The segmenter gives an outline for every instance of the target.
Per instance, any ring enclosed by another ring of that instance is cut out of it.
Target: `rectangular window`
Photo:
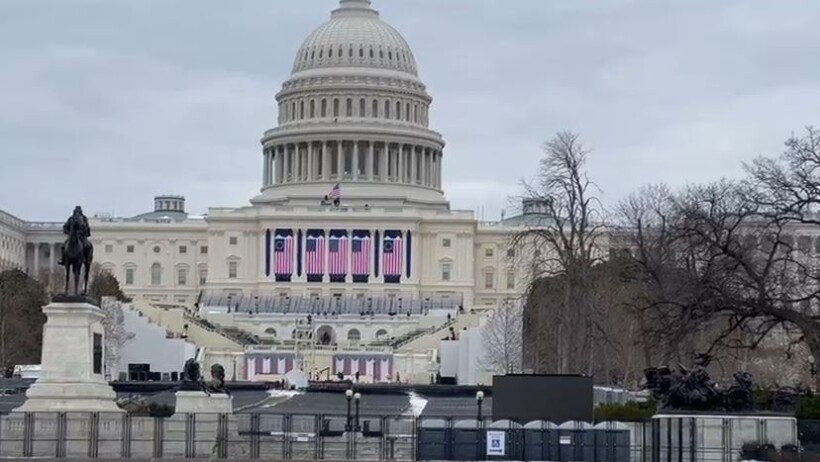
[[[199,271],[199,284],[201,285],[205,285],[207,280],[207,270],[203,269]]]
[[[235,279],[237,278],[238,268],[238,263],[236,262],[229,262],[228,274],[228,278],[231,279]]]
[[[133,285],[134,283],[135,270],[132,268],[126,268],[125,279],[125,284],[128,285]]]
[[[113,245],[109,244],[106,244],[105,247],[105,253],[113,253]]]
[[[495,274],[491,272],[487,272],[489,273],[485,273],[485,285],[484,283],[485,289],[493,289],[495,286]]]
[[[441,277],[442,281],[450,281],[451,279],[451,273],[452,269],[451,264],[447,263],[443,264],[442,263],[441,272]]]
[[[206,246],[201,246],[200,249],[200,253],[203,254],[208,254],[208,247]]]
[[[229,244],[232,245],[237,245],[238,243],[238,238],[234,236],[231,236],[229,239]]]
[[[491,248],[486,248],[485,251],[485,256],[488,257],[493,257],[494,255],[494,250]]]
[[[182,254],[187,254],[187,246],[183,245],[181,246],[179,246],[179,253]]]
[[[515,273],[513,272],[508,272],[507,275],[507,289],[511,289],[509,290],[515,289]]]
[[[126,248],[126,252],[130,254],[134,253],[134,246],[132,245],[128,245]]]
[[[185,269],[178,269],[178,285],[183,286],[187,285],[187,270]]]
[[[448,248],[451,247],[451,239],[449,238],[444,238],[442,241],[442,247]]]

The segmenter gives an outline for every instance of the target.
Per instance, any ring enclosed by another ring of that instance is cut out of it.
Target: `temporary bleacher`
[[[313,297],[270,295],[248,295],[242,294],[234,296],[219,292],[215,293],[203,293],[198,304],[208,312],[239,313],[261,315],[273,314],[286,315],[343,316],[420,316],[432,314],[443,315],[453,313],[461,307],[461,301],[450,297],[436,296],[409,299],[390,297]]]

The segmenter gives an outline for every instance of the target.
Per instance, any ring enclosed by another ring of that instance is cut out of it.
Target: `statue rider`
[[[80,240],[84,250],[91,246],[88,240],[91,234],[88,221],[80,206],[76,206],[71,217],[69,217],[63,227],[63,233],[68,236],[72,225],[76,226],[78,231]],[[68,245],[68,238],[67,238],[63,245],[59,265],[65,266],[65,250]]]

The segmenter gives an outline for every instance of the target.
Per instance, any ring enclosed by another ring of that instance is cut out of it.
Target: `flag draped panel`
[[[369,279],[371,256],[371,240],[369,231],[361,230],[354,230],[351,244],[352,274],[354,283],[367,283]]]
[[[323,282],[323,278],[325,271],[326,242],[324,230],[307,230],[306,237],[305,251],[306,259],[306,273],[308,282]]]
[[[330,276],[330,282],[335,283],[342,283],[346,282],[346,278],[348,271],[348,255],[349,251],[348,238],[348,234],[346,230],[331,230],[328,242],[328,272]]]
[[[277,281],[282,282],[290,282],[292,278],[294,267],[294,237],[292,229],[277,229],[275,232],[273,253],[274,267],[274,273]]]
[[[403,251],[403,246],[402,231],[388,230],[384,232],[383,249],[383,270],[385,283],[400,283],[402,273]]]

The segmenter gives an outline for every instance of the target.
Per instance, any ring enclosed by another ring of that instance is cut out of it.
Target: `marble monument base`
[[[175,414],[191,413],[202,414],[229,414],[233,412],[232,397],[225,394],[212,394],[209,396],[205,393],[201,391],[179,391],[175,393],[176,403]]]
[[[104,332],[101,322],[105,316],[101,309],[86,301],[65,301],[51,303],[41,309],[48,319],[44,327],[40,378],[26,391],[26,402],[14,412],[124,412],[115,404],[116,394],[103,376]]]

